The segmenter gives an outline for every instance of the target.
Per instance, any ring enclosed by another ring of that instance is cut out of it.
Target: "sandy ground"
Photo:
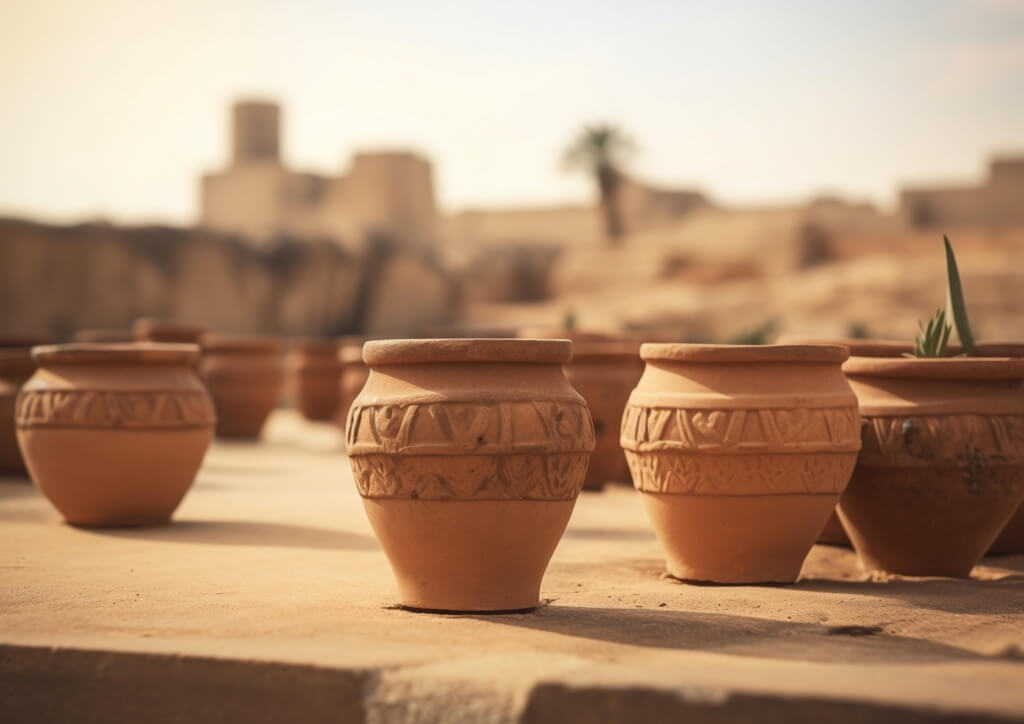
[[[19,684],[66,665],[63,682],[96,676],[95,661],[69,658],[68,649],[287,663],[371,673],[372,684],[353,688],[367,720],[430,721],[429,713],[468,711],[485,701],[488,721],[549,720],[579,692],[669,692],[671,701],[658,707],[737,706],[753,694],[777,702],[833,702],[854,719],[863,706],[895,707],[894,712],[970,712],[995,720],[1024,719],[1024,556],[986,559],[969,580],[864,577],[849,550],[818,545],[807,558],[799,583],[791,586],[694,586],[665,578],[658,545],[631,488],[583,494],[543,584],[544,606],[535,613],[497,616],[412,614],[395,608],[390,571],[367,523],[334,427],[304,423],[290,412],[277,412],[261,445],[215,443],[173,524],[162,528],[100,531],[67,527],[34,487],[12,479],[0,482],[0,657],[0,680],[8,682],[6,705],[17,708]],[[623,706],[596,696],[586,699],[596,707]]]

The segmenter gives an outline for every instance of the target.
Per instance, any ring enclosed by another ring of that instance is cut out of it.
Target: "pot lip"
[[[363,360],[369,365],[374,366],[425,363],[498,363],[563,364],[568,362],[572,355],[572,344],[570,340],[557,339],[473,338],[459,339],[400,339],[369,341],[363,346]]]
[[[851,356],[881,357],[897,357],[904,353],[909,353],[913,348],[912,343],[899,340],[866,338],[829,337],[825,336],[819,337],[800,335],[782,335],[777,339],[776,344],[799,345],[813,345],[826,344],[844,346],[850,350]]]
[[[849,348],[840,345],[830,344],[793,344],[747,345],[672,343],[644,343],[640,349],[640,357],[646,361],[672,361],[702,363],[744,363],[767,362],[798,363],[842,363],[849,358]]]
[[[198,362],[200,350],[198,345],[177,343],[137,342],[133,343],[75,343],[37,346],[32,348],[31,357],[40,366],[91,364],[130,364],[182,365],[191,366]]]
[[[203,351],[249,353],[280,353],[281,343],[278,338],[268,335],[229,334],[223,333],[205,333],[200,337],[199,344]]]
[[[640,363],[640,349],[643,344],[639,341],[629,341],[618,340],[614,341],[573,341],[572,362],[589,361],[614,361],[618,362],[633,361]]]
[[[851,357],[842,367],[847,376],[896,379],[959,380],[1024,380],[1024,358],[994,357],[909,358]]]
[[[148,334],[159,333],[177,336],[197,338],[206,332],[205,328],[199,325],[187,322],[181,322],[170,319],[154,317],[142,317],[136,319],[132,325],[132,332],[138,337]]]
[[[974,356],[989,357],[1024,357],[1024,340],[1009,340],[995,339],[993,340],[982,340],[976,343],[975,347]]]

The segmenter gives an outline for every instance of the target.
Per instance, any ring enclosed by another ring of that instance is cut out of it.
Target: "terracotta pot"
[[[858,397],[863,421],[863,448],[850,485],[840,501],[839,514],[864,567],[902,574],[966,577],[1024,499],[1024,361],[998,358],[894,359],[853,358],[843,367]]]
[[[338,356],[339,346],[337,342],[325,340],[311,340],[297,343],[290,348],[285,359],[286,378],[291,395],[301,414],[307,419],[316,421],[331,420],[336,417],[340,396],[340,385],[342,366]]]
[[[366,343],[363,354],[372,372],[350,411],[346,439],[352,469],[370,521],[395,573],[400,604],[413,609],[457,611],[508,611],[537,607],[542,576],[568,521],[585,476],[588,456],[594,445],[593,427],[584,401],[570,385],[561,367],[571,356],[571,343],[561,340],[380,340]]]
[[[75,332],[72,336],[73,342],[94,344],[99,343],[129,343],[135,341],[135,335],[129,330],[107,329],[83,329]]]
[[[742,346],[678,344],[644,344],[640,349],[647,368],[629,400],[622,423],[621,440],[633,477],[666,555],[669,574],[681,579],[723,583],[793,582],[849,479],[860,444],[856,399],[840,369],[848,350],[838,346]]]
[[[204,334],[202,338],[202,355],[199,365],[200,376],[211,393],[217,412],[217,437],[247,439],[258,438],[269,415],[278,403],[283,382],[283,368],[280,357],[281,345],[275,338],[256,336]]]
[[[573,342],[573,358],[565,368],[570,383],[586,400],[594,425],[596,442],[589,464],[584,489],[599,490],[608,482],[631,483],[628,464],[619,442],[619,431],[624,410],[630,394],[642,375],[644,364],[639,355],[640,342]]]
[[[0,337],[0,475],[12,475],[23,477],[27,471],[17,441],[15,429],[15,400],[21,387],[34,373],[36,366],[30,354],[31,347],[48,341],[45,337],[21,336]]]
[[[1024,554],[1024,504],[1022,504],[1011,518],[988,551],[988,555]],[[1018,341],[983,341],[976,345],[975,355],[989,357],[1003,357],[1020,358],[1024,357],[1024,342]]]
[[[214,432],[215,416],[211,399],[195,375],[194,366],[199,353],[197,346],[145,344],[107,345],[71,344],[33,348],[32,356],[40,367],[18,394],[16,409],[17,436],[32,479],[70,524],[89,526],[139,526],[166,523],[192,483]]]
[[[337,412],[339,424],[344,430],[352,403],[366,384],[370,371],[363,359],[362,349],[365,339],[355,337],[347,337],[342,339],[338,352],[338,357],[341,367],[339,382],[339,400]]]
[[[848,348],[852,356],[882,357],[898,357],[913,350],[913,344],[907,341],[836,337],[816,337],[801,335],[780,335],[776,341],[780,344],[794,345],[825,344],[844,346]]]
[[[137,341],[144,341],[174,343],[185,343],[198,344],[202,336],[206,330],[199,326],[192,324],[182,323],[164,319],[150,318],[139,318],[133,324],[133,333]]]

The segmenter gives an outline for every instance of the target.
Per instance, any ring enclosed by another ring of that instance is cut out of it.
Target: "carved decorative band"
[[[846,488],[856,461],[856,453],[766,454],[731,458],[665,451],[640,453],[625,451],[636,489],[645,492],[690,495],[718,495],[823,494],[838,495]]]
[[[863,447],[858,464],[877,467],[910,467],[1000,465],[1024,465],[1024,416],[1011,415],[951,414],[890,417],[867,417],[863,426],[862,435]]]
[[[496,455],[492,456],[415,456],[382,454],[357,456],[350,459],[358,490],[363,497],[435,500],[528,500],[551,501],[573,500],[578,496],[586,474],[588,453],[570,453]]]
[[[217,418],[209,395],[203,390],[129,392],[125,391],[57,390],[28,390],[20,393],[16,401],[15,420],[18,427],[83,427],[148,429],[153,428],[181,428],[213,426]]]
[[[707,454],[746,454],[821,452],[851,452],[860,449],[860,418],[856,407],[749,410],[739,409],[716,410],[651,407],[629,404],[622,419],[620,443],[624,449],[638,452],[653,451],[680,451]]]
[[[383,453],[403,455],[499,455],[588,452],[594,448],[594,429],[586,406],[577,402],[529,401],[503,401],[494,403],[439,403],[353,406],[349,414],[346,431],[347,453],[353,457]]]

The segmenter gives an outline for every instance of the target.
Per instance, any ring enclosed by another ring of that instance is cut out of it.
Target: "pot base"
[[[1012,467],[991,467],[973,471],[956,468],[857,467],[839,506],[839,514],[857,552],[862,568],[904,575],[966,578],[1024,499],[1024,469]]]
[[[1022,504],[1010,519],[988,551],[987,555],[1001,555],[1024,554],[1024,504]]]
[[[212,427],[175,430],[87,430],[70,428],[18,430],[19,440],[28,460],[32,479],[70,525],[85,527],[136,527],[166,524],[192,484],[213,435]]]
[[[370,522],[394,572],[398,590],[398,604],[410,610],[436,612],[506,612],[530,610],[538,607],[541,579],[570,518],[575,501],[489,500],[456,501],[379,498],[364,498],[363,503]]]
[[[796,494],[728,496],[666,494],[640,491],[645,507],[664,550],[669,574],[677,579],[721,584],[792,583],[796,581],[805,558],[825,524],[838,499],[838,494]]]

